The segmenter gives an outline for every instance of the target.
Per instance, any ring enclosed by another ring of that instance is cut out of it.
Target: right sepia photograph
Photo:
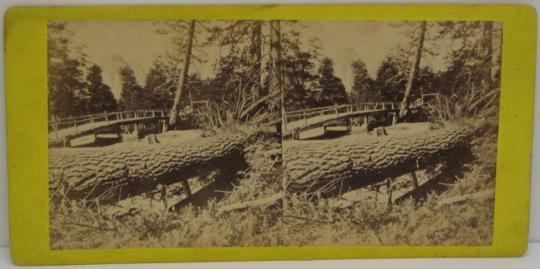
[[[500,75],[502,40],[502,24],[494,21],[302,21],[298,22],[282,22],[283,47],[283,111],[282,116],[283,182],[283,214],[284,246],[381,245],[488,245],[492,243],[500,86]]]

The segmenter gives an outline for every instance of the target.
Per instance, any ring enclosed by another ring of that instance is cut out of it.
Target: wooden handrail
[[[109,120],[116,121],[114,120],[129,119],[145,117],[155,117],[156,114],[162,116],[166,116],[169,112],[168,110],[154,109],[152,110],[141,110],[125,111],[106,113],[95,114],[77,117],[72,117],[58,120],[50,121],[49,124],[52,127],[60,125],[78,125],[86,123],[92,123],[105,121]],[[184,110],[180,111],[183,112]]]
[[[358,108],[363,105],[366,106],[373,106],[373,109],[377,109],[378,106],[382,106],[381,110],[385,110],[387,105],[391,105],[391,109],[394,109],[395,104],[392,102],[377,102],[373,103],[366,103],[348,104],[342,105],[326,106],[322,107],[291,111],[285,112],[285,118],[300,117],[304,117],[314,115],[320,115],[322,111],[323,116],[327,112],[331,111],[335,111],[339,114],[338,110],[346,107],[348,111],[354,111],[360,110]]]
[[[167,116],[170,112],[169,110],[159,109],[153,109],[149,110],[139,109],[141,110],[123,111],[111,112],[107,112],[76,117],[67,118],[51,121],[49,123],[49,128],[53,130],[57,130],[66,128],[79,126],[88,123],[93,124],[97,122],[110,121],[114,121],[132,119],[152,117],[156,117],[158,115],[161,117]],[[184,113],[193,108],[189,107],[186,107],[177,113]],[[66,125],[70,127],[58,127],[61,126],[66,126]]]

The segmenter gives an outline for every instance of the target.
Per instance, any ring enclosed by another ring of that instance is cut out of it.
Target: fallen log
[[[115,195],[120,195],[128,196],[143,193],[154,188],[159,184],[169,184],[200,175],[212,170],[222,168],[229,170],[235,168],[244,163],[243,154],[244,147],[257,137],[258,133],[238,134],[207,138],[203,138],[189,143],[167,144],[140,144],[135,147],[119,148],[104,148],[80,150],[51,150],[49,156],[49,186],[52,193],[59,191],[70,199],[90,199],[98,197],[105,193],[111,192]],[[122,197],[114,197],[114,199],[122,199]]]
[[[368,138],[362,141],[351,141],[340,143],[323,143],[306,147],[300,144],[289,147],[284,146],[284,165],[286,177],[286,188],[291,192],[319,193],[329,195],[372,184],[389,178],[393,178],[431,164],[442,162],[450,158],[462,158],[463,148],[469,148],[468,143],[471,137],[481,129],[481,125],[459,125],[455,124],[439,129],[421,133]]]
[[[487,190],[474,193],[465,194],[460,196],[446,198],[439,201],[438,200],[437,206],[442,207],[448,205],[460,203],[470,200],[474,200],[483,201],[489,199],[493,199],[495,195],[495,193],[494,189],[491,189]]]

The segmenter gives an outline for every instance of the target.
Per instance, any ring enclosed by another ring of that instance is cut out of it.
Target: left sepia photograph
[[[282,218],[281,81],[276,62],[281,56],[279,24],[268,21],[48,21],[48,108],[49,186],[49,246],[51,250],[103,248],[195,247],[244,246],[278,246],[283,244]]]

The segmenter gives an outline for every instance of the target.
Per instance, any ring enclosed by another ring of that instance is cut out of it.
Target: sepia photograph
[[[276,246],[282,243],[280,202],[273,197],[281,196],[281,89],[277,83],[278,29],[266,21],[50,21],[48,26],[49,159],[50,249],[233,246]]]
[[[50,250],[106,248],[243,247],[399,245],[487,245],[492,244],[502,48],[502,23],[494,21],[345,21],[224,20],[80,21],[49,21],[47,26],[48,86],[49,242]]]
[[[492,243],[494,196],[500,81],[501,47],[501,24],[496,22],[454,21],[308,21],[299,23],[295,50],[286,51],[283,124],[284,206],[284,239],[287,246],[372,245],[484,245]]]

